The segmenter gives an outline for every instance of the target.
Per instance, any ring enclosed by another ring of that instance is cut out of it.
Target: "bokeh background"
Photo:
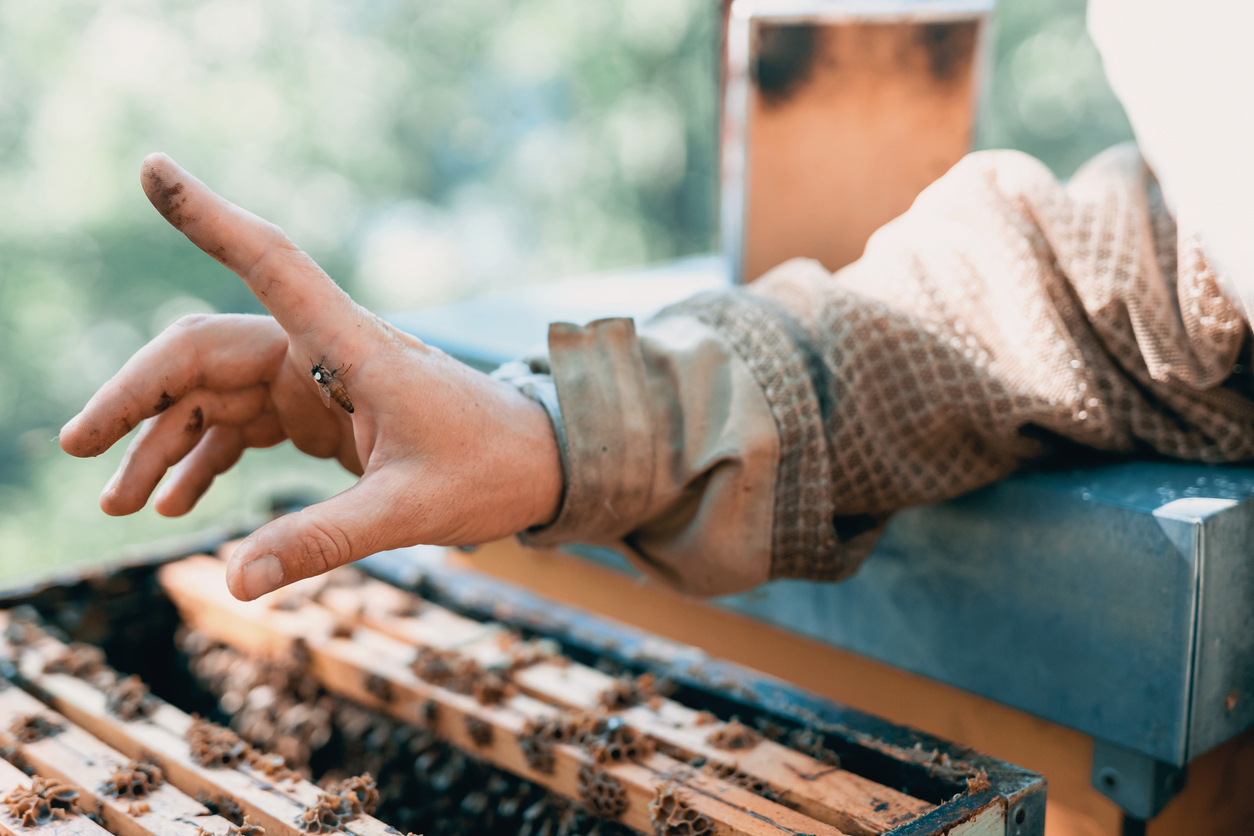
[[[711,251],[716,247],[718,0],[56,0],[0,0],[0,575],[36,573],[262,509],[274,494],[330,495],[352,483],[333,463],[304,459],[289,445],[249,453],[186,518],[166,520],[151,512],[111,519],[98,510],[96,495],[118,463],[124,444],[96,460],[72,460],[55,445],[57,430],[136,349],[185,312],[262,311],[238,280],[185,241],[151,209],[138,185],[138,163],[148,151],[164,150],[228,198],[278,223],[360,301],[381,312],[435,305],[502,287]],[[1083,0],[1006,0],[998,7],[989,73],[976,146],[1022,148],[1067,178],[1087,157],[1132,135],[1085,31]]]

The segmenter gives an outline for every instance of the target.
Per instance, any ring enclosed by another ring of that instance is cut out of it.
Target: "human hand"
[[[463,545],[486,542],[547,522],[556,515],[562,491],[561,465],[552,426],[544,409],[507,384],[489,378],[391,326],[358,305],[275,226],[221,198],[163,154],[150,155],[142,164],[141,183],[152,204],[196,245],[240,276],[273,317],[235,315],[185,316],[140,350],[60,432],[59,442],[67,454],[96,457],[143,422],[120,467],[101,494],[101,509],[114,516],[140,511],[169,468],[174,468],[153,503],[157,512],[170,517],[187,513],[219,474],[232,467],[246,448],[270,446],[290,438],[298,449],[317,457],[332,457],[362,478],[350,489],[322,503],[270,522],[244,540],[232,555],[226,577],[232,594],[246,600],[382,550],[416,544]],[[325,406],[310,367],[319,363],[336,370],[355,408],[351,415],[333,401]]]

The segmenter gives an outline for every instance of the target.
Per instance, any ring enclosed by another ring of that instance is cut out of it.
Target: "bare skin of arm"
[[[149,200],[171,224],[244,281],[273,317],[237,315],[191,316],[179,320],[134,356],[61,431],[59,441],[65,452],[81,457],[98,456],[142,423],[119,468],[100,495],[104,512],[120,516],[141,510],[155,491],[154,508],[166,517],[187,514],[219,474],[233,466],[246,448],[271,446],[289,438],[306,454],[335,459],[361,478],[352,488],[322,503],[271,522],[248,537],[233,554],[226,578],[234,596],[246,600],[382,550],[416,544],[461,545],[488,542],[549,521],[557,514],[562,492],[561,464],[552,426],[543,408],[512,387],[473,370],[391,326],[357,304],[275,226],[223,199],[164,155],[154,153],[143,162],[140,180]],[[344,381],[356,409],[351,415],[333,402],[325,407],[310,371],[311,360],[333,369],[352,366]]]

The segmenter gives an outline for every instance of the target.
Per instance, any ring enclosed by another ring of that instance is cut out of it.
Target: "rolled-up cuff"
[[[490,375],[514,386],[523,394],[540,404],[545,410],[552,424],[559,451],[563,476],[563,492],[567,483],[570,470],[565,429],[559,400],[546,357],[504,363]]]
[[[585,326],[562,323],[551,324],[549,334],[553,397],[551,404],[537,397],[551,415],[562,451],[565,474],[565,491],[558,517],[548,525],[519,534],[521,542],[532,547],[552,546],[578,539],[581,533],[593,531],[614,540],[626,535],[649,509],[654,481],[654,442],[644,365],[632,320],[623,318],[598,320]],[[563,414],[557,402],[572,406]]]
[[[779,469],[776,483],[771,578],[796,577],[836,581],[852,574],[868,551],[875,536],[861,538],[869,543],[864,549],[852,542],[841,543],[834,524],[835,506],[831,493],[830,460],[824,425],[823,386],[816,386],[815,378],[823,379],[827,372],[810,335],[781,308],[748,292],[703,292],[661,312],[659,318],[690,315],[719,333],[749,367],[770,406],[779,435]]]

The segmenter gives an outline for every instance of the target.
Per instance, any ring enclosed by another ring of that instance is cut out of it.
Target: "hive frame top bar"
[[[858,761],[886,775],[895,769],[902,778],[957,793],[924,817],[890,832],[904,836],[939,833],[993,832],[1020,835],[1044,833],[1045,780],[1038,774],[843,706],[790,684],[725,661],[711,658],[698,650],[541,597],[479,573],[443,566],[442,550],[419,548],[381,554],[358,565],[375,577],[474,616],[495,618],[518,628],[554,638],[570,649],[609,657],[634,668],[651,670],[727,709],[760,712],[792,725],[813,727],[842,742],[851,767]],[[131,558],[60,575],[52,581],[0,590],[0,609],[28,603],[72,634],[94,601],[134,597],[136,590],[155,589],[155,574],[161,565],[227,541],[245,532],[217,529],[186,541],[183,548],[172,542],[163,549],[135,549]],[[973,794],[956,791],[973,768],[987,771],[990,790]]]

